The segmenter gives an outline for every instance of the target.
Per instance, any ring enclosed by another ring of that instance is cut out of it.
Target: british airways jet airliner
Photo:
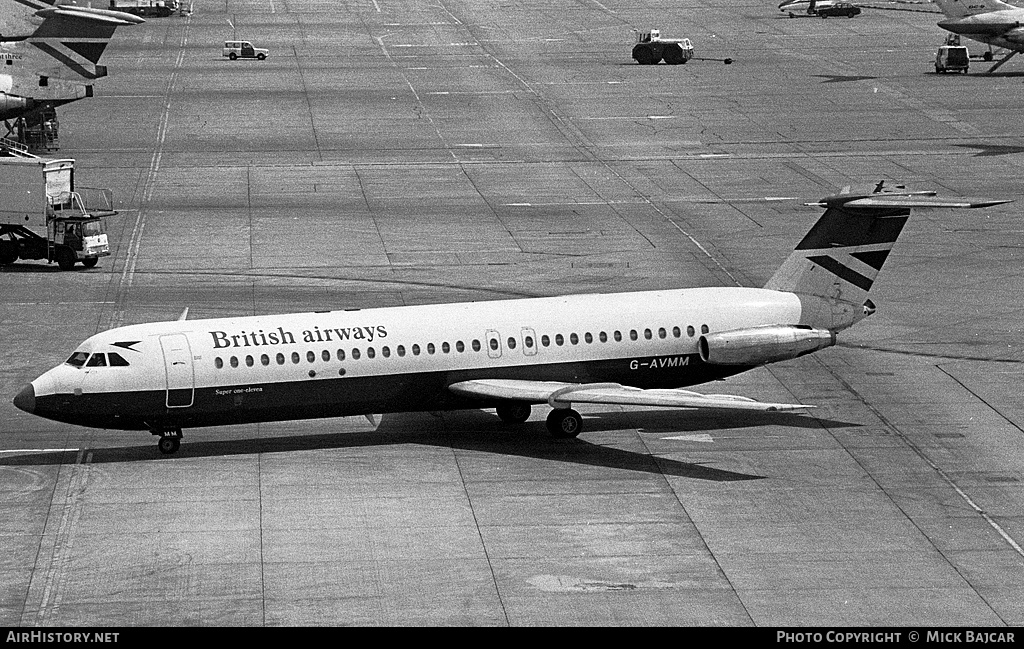
[[[795,358],[835,344],[837,334],[876,310],[867,295],[913,208],[979,208],[1010,201],[944,200],[930,193],[878,192],[870,194],[838,194],[815,203],[826,211],[764,288],[717,287],[350,310],[150,323],[119,327],[94,335],[79,345],[66,362],[42,374],[19,392],[13,403],[23,411],[56,421],[107,429],[150,431],[159,437],[158,449],[165,454],[177,452],[184,428],[395,412],[493,408],[504,422],[524,422],[535,404],[548,404],[547,429],[556,437],[575,437],[582,429],[582,420],[572,403],[769,411],[798,410],[814,406],[761,402],[733,395],[703,394],[681,388],[734,375],[766,363]]]

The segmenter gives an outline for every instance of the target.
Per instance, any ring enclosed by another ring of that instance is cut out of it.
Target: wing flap
[[[808,409],[815,407],[802,404],[767,403],[740,396],[719,394],[705,394],[679,389],[643,389],[612,383],[576,384],[572,383],[503,379],[479,379],[452,384],[449,389],[459,394],[478,398],[511,400],[537,403],[546,402],[554,408],[568,407],[572,402],[583,403],[689,408],[696,409],[724,409],[766,411],[788,411]]]

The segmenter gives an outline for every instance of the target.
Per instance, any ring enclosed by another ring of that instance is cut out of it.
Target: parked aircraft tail
[[[39,10],[34,14],[44,19],[35,31],[24,40],[81,79],[91,80],[106,76],[106,67],[97,63],[118,26],[137,24],[145,21],[141,18],[124,12],[67,5],[51,7]],[[53,76],[59,78],[71,78],[58,67],[51,68],[48,75],[45,63],[39,71],[42,76]]]

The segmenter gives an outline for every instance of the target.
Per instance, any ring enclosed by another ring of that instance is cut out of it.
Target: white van
[[[255,48],[249,41],[228,41],[224,43],[223,56],[227,57],[231,60],[235,60],[239,58],[254,58],[259,60],[263,60],[270,54],[268,49]]]

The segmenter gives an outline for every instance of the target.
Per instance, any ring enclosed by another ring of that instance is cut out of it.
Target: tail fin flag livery
[[[868,295],[913,208],[982,208],[1009,202],[1000,200],[942,199],[930,192],[884,191],[881,185],[871,194],[840,193],[813,204],[826,210],[764,288],[714,287],[550,297],[208,319],[187,319],[125,326],[102,332],[83,341],[66,361],[33,380],[13,398],[16,408],[55,421],[100,428],[151,431],[162,454],[178,451],[183,428],[398,412],[493,408],[504,422],[525,423],[535,405],[548,405],[547,426],[554,437],[576,437],[584,422],[572,403],[747,411],[792,411],[814,407],[798,403],[767,403],[735,395],[698,393],[683,388],[738,374],[763,364],[796,358],[833,345],[839,332],[875,311]]]
[[[885,191],[880,182],[873,193],[867,195],[839,194],[808,205],[827,208],[825,212],[767,284],[766,289],[787,292],[827,300],[828,308],[821,311],[830,315],[819,316],[818,323],[830,329],[845,328],[873,312],[874,308],[866,297],[908,219],[912,208],[974,208],[987,207],[1007,202],[969,199],[955,200],[941,199],[934,196],[934,192]]]
[[[106,67],[97,65],[118,26],[138,24],[144,20],[136,16],[116,11],[74,7],[53,7],[36,12],[44,21],[25,41],[50,59],[37,58],[38,63],[34,64],[32,73],[57,79],[65,78],[91,80],[106,76]]]

